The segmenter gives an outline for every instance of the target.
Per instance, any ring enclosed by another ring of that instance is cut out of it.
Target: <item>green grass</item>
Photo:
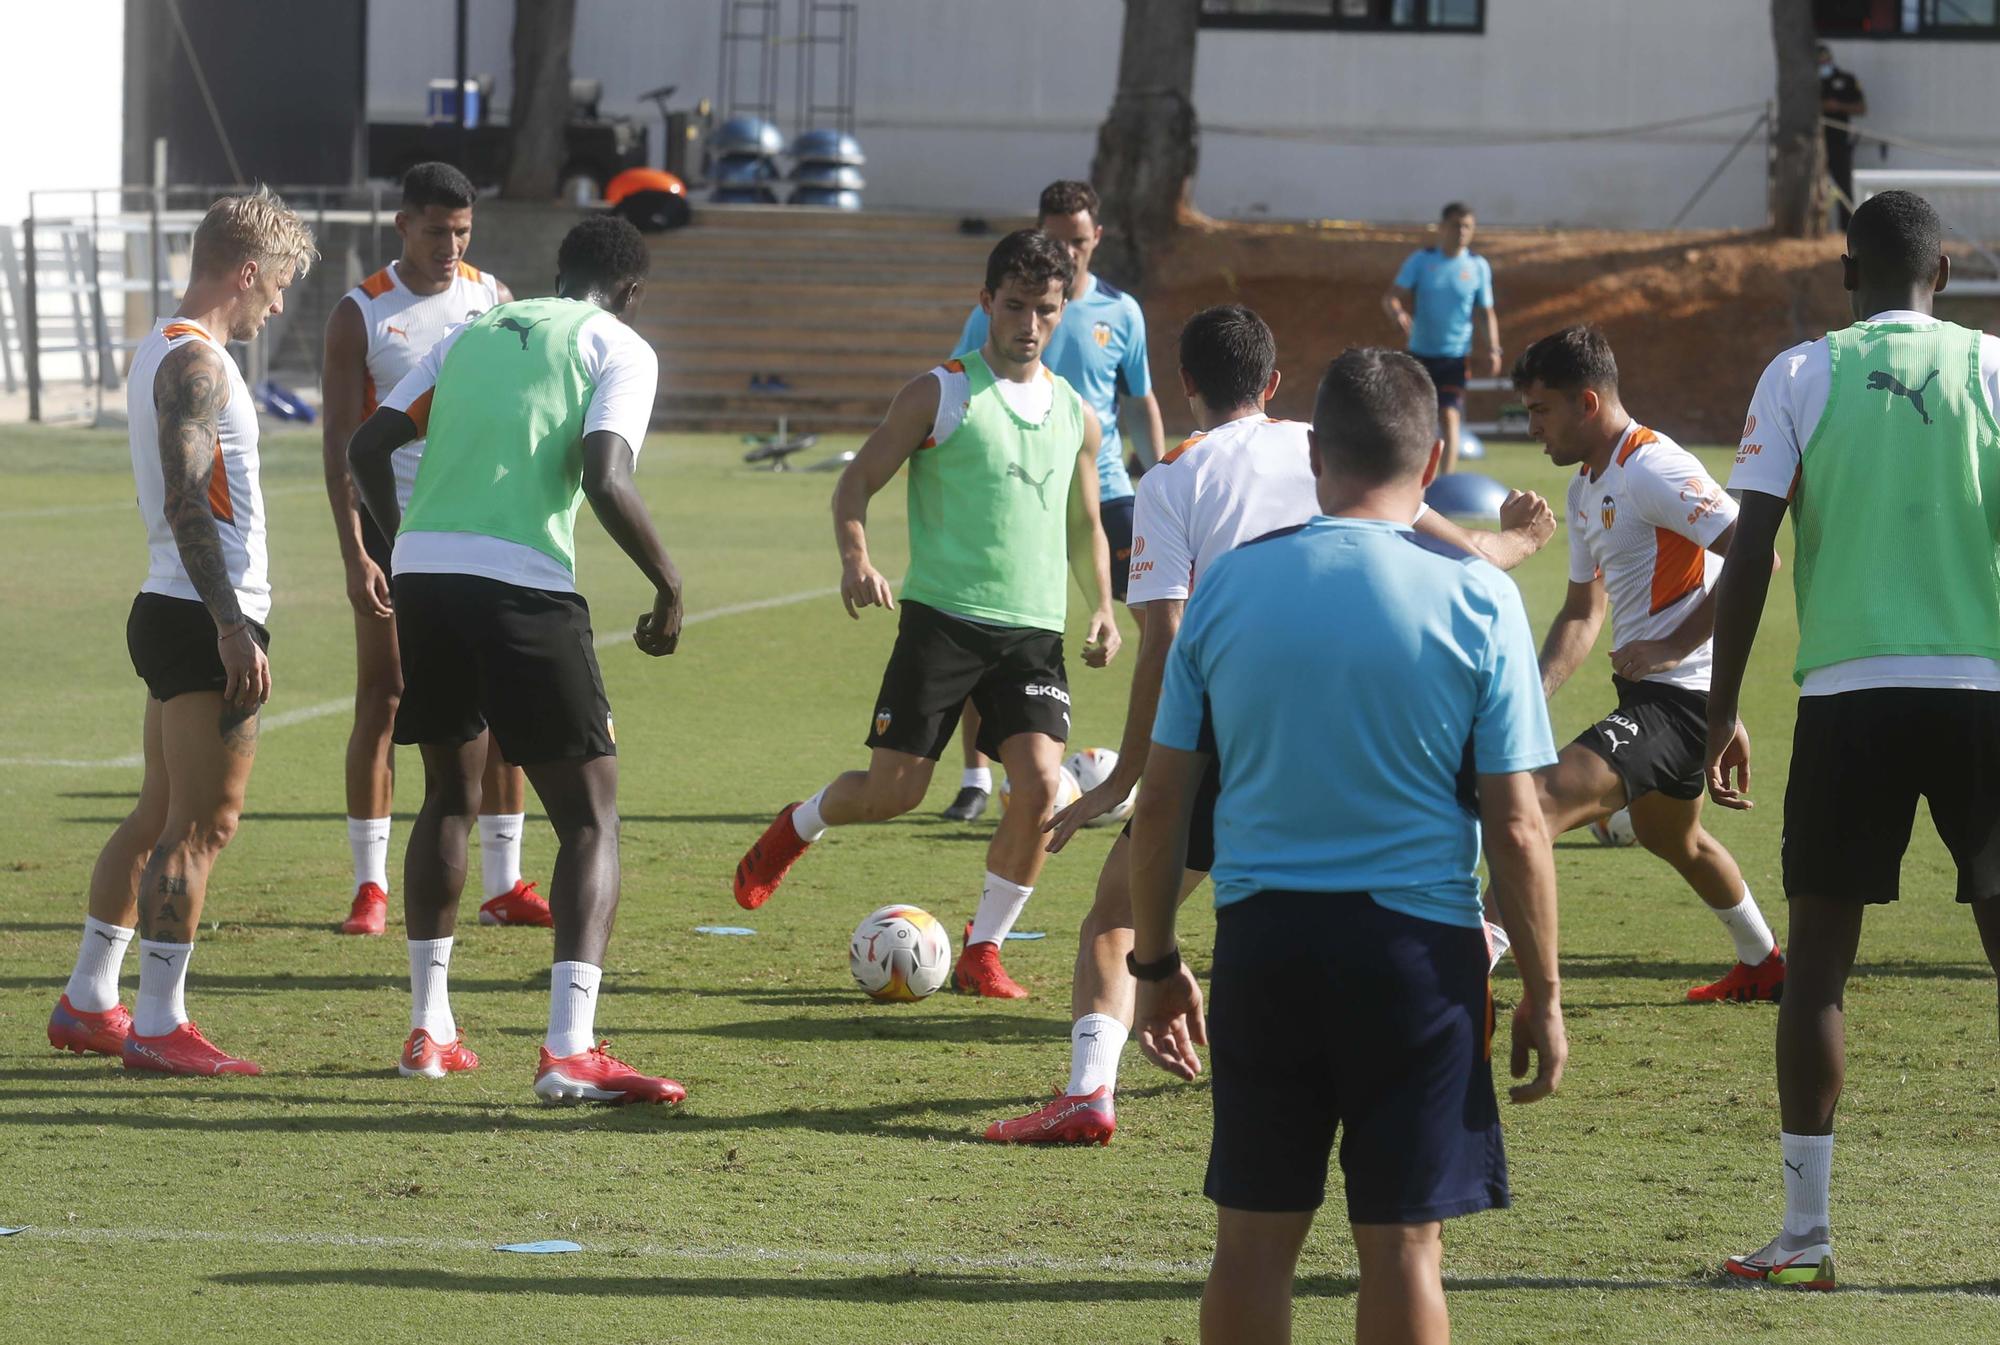
[[[0,1222],[35,1227],[0,1244],[0,1341],[472,1339],[534,1332],[615,1341],[1190,1341],[1214,1216],[1199,1194],[1208,1137],[1208,1087],[1175,1085],[1128,1051],[1118,1141],[1105,1151],[1008,1151],[973,1142],[981,1126],[1044,1098],[1065,1070],[1066,990],[1075,936],[1109,833],[1094,832],[1051,863],[1023,924],[1050,937],[1008,947],[1030,1001],[873,1007],[848,984],[844,938],[859,915],[890,899],[921,902],[956,928],[975,902],[985,830],[937,820],[956,773],[942,770],[927,809],[898,824],[837,833],[802,865],[773,906],[746,921],[727,895],[732,865],[774,809],[856,762],[893,623],[821,597],[707,620],[664,662],[616,646],[602,660],[622,739],[626,887],[598,1024],[619,1052],[690,1086],[679,1110],[547,1111],[527,1091],[545,1010],[547,935],[466,926],[455,962],[455,1009],[485,1066],[441,1084],[395,1078],[407,998],[401,941],[335,938],[349,877],[339,768],[346,716],[330,712],[267,729],[241,834],[220,865],[190,983],[190,1004],[215,1039],[271,1068],[261,1079],[161,1080],[46,1051],[41,1026],[74,954],[87,869],[138,784],[135,767],[9,765],[0,779]],[[1854,1036],[1834,1190],[1846,1292],[1809,1299],[1725,1287],[1717,1263],[1770,1237],[1781,1213],[1769,1007],[1684,1006],[1681,991],[1727,961],[1727,938],[1668,869],[1640,851],[1559,846],[1572,1068],[1560,1097],[1506,1114],[1516,1207],[1448,1227],[1452,1312],[1465,1341],[1621,1342],[1747,1338],[1806,1342],[2000,1340],[1993,1233],[2000,1220],[1993,984],[1935,838],[1920,825],[1900,906],[1872,915],[1849,1004]],[[143,696],[123,653],[122,619],[145,564],[122,437],[10,430],[0,438],[0,554],[7,577],[0,757],[108,761],[136,752]],[[725,439],[653,440],[639,475],[702,613],[834,585],[824,475],[750,473]],[[349,693],[350,627],[310,436],[273,435],[267,449],[276,605],[271,722]],[[1791,717],[1789,588],[1778,584],[1747,698],[1761,808],[1710,819],[1782,929],[1777,837]],[[1354,1264],[1336,1192],[1301,1270],[1299,1339],[1348,1339]],[[589,525],[580,569],[602,633],[622,629],[647,605],[643,582]],[[1074,669],[1078,742],[1116,743],[1130,658],[1107,672]],[[1554,707],[1565,738],[1609,705],[1602,648]],[[1562,538],[1518,575],[1538,628],[1561,599]],[[1559,498],[1564,479],[1527,446],[1497,446],[1486,469]],[[900,492],[877,503],[874,534],[885,573],[902,569]],[[496,1255],[490,1244],[553,1236],[581,1241],[582,1255],[545,1259]],[[1183,919],[1196,965],[1205,963],[1213,923],[1196,903]],[[546,878],[554,842],[534,826],[527,874]],[[697,936],[705,923],[755,924],[755,939]],[[398,802],[397,855],[416,796],[414,775]]]

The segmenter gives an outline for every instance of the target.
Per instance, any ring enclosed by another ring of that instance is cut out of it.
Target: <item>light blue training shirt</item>
[[[1474,776],[1532,770],[1557,760],[1531,632],[1516,585],[1489,563],[1391,522],[1321,517],[1242,546],[1214,561],[1193,592],[1169,657],[1152,739],[1165,747],[1216,754],[1222,789],[1216,806],[1214,882],[1218,909],[1263,891],[1366,892],[1387,909],[1448,925],[1477,928],[1483,923],[1476,872],[1481,844]]]
[[[1473,334],[1472,317],[1475,308],[1493,309],[1492,271],[1487,259],[1465,250],[1450,258],[1433,246],[1409,255],[1396,275],[1394,286],[1412,291],[1414,311],[1408,346],[1410,353],[1433,358],[1458,358],[1470,354]]]

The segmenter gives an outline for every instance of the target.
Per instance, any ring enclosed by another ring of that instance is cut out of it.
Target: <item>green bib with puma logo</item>
[[[1796,547],[1794,581],[1800,632],[1795,681],[1816,668],[1860,658],[1887,655],[2000,655],[2000,431],[1981,388],[1980,333],[1952,324],[1861,323],[1828,334],[1832,379],[1825,409],[1805,449],[1792,503]]]
[[[978,351],[961,356],[971,395],[964,418],[942,442],[925,445],[908,464],[908,510],[911,556],[902,598],[971,620],[997,625],[1064,630],[1068,574],[1067,507],[1084,435],[1081,400],[1066,381],[1045,370],[1055,385],[1051,409],[1040,425],[1021,420],[997,390],[995,377]]]

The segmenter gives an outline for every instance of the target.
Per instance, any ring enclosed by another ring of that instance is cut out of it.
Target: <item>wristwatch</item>
[[[1126,955],[1126,965],[1131,975],[1139,981],[1154,982],[1164,981],[1180,970],[1183,961],[1176,946],[1157,961],[1145,963],[1137,961],[1134,953],[1129,951]]]

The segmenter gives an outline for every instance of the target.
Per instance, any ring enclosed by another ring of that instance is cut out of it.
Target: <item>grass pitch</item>
[[[858,916],[890,899],[922,903],[956,931],[975,903],[986,829],[936,818],[957,780],[949,760],[924,811],[896,824],[834,833],[768,908],[746,919],[727,892],[734,861],[775,809],[857,763],[894,618],[848,620],[837,603],[825,475],[752,473],[727,438],[652,439],[638,476],[686,577],[692,624],[676,657],[654,662],[621,645],[602,654],[621,739],[626,884],[598,1025],[622,1055],[690,1086],[679,1110],[544,1110],[527,1091],[546,1007],[547,935],[461,923],[453,1005],[483,1068],[440,1083],[395,1077],[407,998],[402,941],[335,937],[349,892],[340,769],[351,675],[350,621],[310,434],[270,436],[275,688],[243,828],[219,867],[190,981],[190,1006],[213,1037],[270,1069],[261,1079],[165,1080],[47,1051],[42,1024],[74,956],[88,865],[135,790],[142,693],[123,652],[123,618],[145,564],[122,435],[10,430],[0,436],[0,552],[8,576],[0,728],[0,1225],[33,1227],[0,1243],[0,1341],[485,1339],[526,1332],[619,1341],[1191,1341],[1214,1217],[1199,1193],[1209,1129],[1207,1084],[1175,1085],[1128,1051],[1117,1141],[1107,1150],[1018,1151],[976,1142],[984,1123],[1039,1103],[1063,1079],[1073,938],[1110,833],[1089,833],[1051,863],[1021,925],[1050,937],[1008,945],[1007,963],[1034,999],[873,1007],[848,984],[844,940]],[[1570,837],[1558,849],[1571,1066],[1562,1095],[1506,1116],[1516,1207],[1447,1226],[1451,1311],[1464,1341],[1999,1341],[2000,1116],[1993,985],[1939,845],[1921,822],[1901,905],[1872,915],[1850,1001],[1850,1071],[1833,1186],[1844,1291],[1810,1299],[1727,1286],[1718,1263],[1769,1238],[1781,1214],[1770,1006],[1684,1006],[1681,992],[1729,960],[1725,934],[1662,863]],[[1710,817],[1783,934],[1777,840],[1791,717],[1789,585],[1778,583],[1745,701],[1756,750],[1758,811]],[[1299,1339],[1349,1337],[1354,1265],[1336,1190],[1301,1266]],[[624,630],[648,603],[643,581],[588,524],[580,568],[601,637]],[[1116,744],[1133,645],[1110,671],[1073,667],[1077,742]],[[1554,708],[1564,739],[1611,705],[1603,645]],[[1530,445],[1502,445],[1483,469],[1560,499],[1564,480]],[[1562,537],[1518,575],[1539,630],[1562,598]],[[903,568],[900,490],[871,511],[878,564]],[[584,1252],[552,1259],[497,1254],[492,1245],[549,1237],[577,1240]],[[1204,964],[1213,925],[1196,902],[1182,919],[1192,957]],[[526,875],[546,880],[554,839],[531,825]],[[418,796],[409,754],[393,854]],[[702,924],[754,925],[753,938],[703,937]]]

